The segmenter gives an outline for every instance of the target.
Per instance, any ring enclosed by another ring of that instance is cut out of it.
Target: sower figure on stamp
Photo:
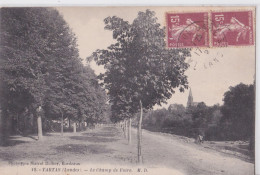
[[[213,29],[215,32],[214,38],[217,39],[223,39],[228,32],[237,32],[236,42],[238,42],[239,39],[242,34],[243,41],[244,40],[245,40],[246,35],[248,31],[250,31],[251,28],[250,27],[245,25],[239,21],[234,17],[232,17],[229,23],[222,25],[217,26],[219,27],[214,27],[213,25]]]
[[[190,19],[187,19],[185,25],[182,25],[178,26],[172,25],[172,28],[169,28],[169,31],[171,31],[171,37],[168,39],[177,41],[179,39],[180,35],[186,33],[193,34],[192,38],[192,42],[194,42],[194,41],[197,36],[197,35],[201,35],[204,31],[200,26]]]

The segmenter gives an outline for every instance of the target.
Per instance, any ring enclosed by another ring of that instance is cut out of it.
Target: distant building
[[[192,106],[196,106],[200,103],[198,102],[194,102],[193,99],[191,88],[190,89],[187,103],[187,108],[191,107]]]

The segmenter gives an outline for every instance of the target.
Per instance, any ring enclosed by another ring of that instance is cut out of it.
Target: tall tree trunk
[[[124,135],[126,139],[127,137],[127,120],[125,118],[124,123],[124,129],[125,127],[124,132],[125,130]]]
[[[128,120],[128,144],[131,144],[131,124],[132,122],[130,117]]]
[[[81,125],[83,124],[80,122],[79,123],[79,131],[81,131],[82,127]]]
[[[140,115],[138,123],[137,138],[137,143],[138,159],[138,163],[142,163],[143,159],[142,161],[142,150],[141,152],[142,148],[142,144],[141,146],[142,142],[142,123],[143,111],[142,102],[140,99]]]
[[[125,127],[124,122],[123,120],[122,125],[123,134],[125,137]]]
[[[15,116],[12,114],[13,115],[9,115],[11,116],[11,121],[10,119],[11,124],[10,122],[11,126],[11,134],[16,134],[17,132],[17,127],[16,129],[17,123]]]
[[[73,125],[73,132],[76,133],[76,122],[74,122]]]
[[[38,140],[41,141],[43,137],[42,130],[42,120],[41,115],[38,114],[37,119],[38,133]]]
[[[40,105],[36,111],[37,115],[37,119],[38,133],[38,139],[40,142],[43,138],[42,125],[42,115],[41,117],[42,113],[42,108]]]
[[[17,112],[16,115],[16,128],[17,126],[16,130],[16,134],[20,134],[19,125],[19,116]]]
[[[70,118],[68,119],[69,125],[69,130],[71,127],[71,122]]]
[[[8,119],[10,119],[6,116],[8,116],[6,112],[4,113],[5,112],[0,110],[0,145],[2,146],[6,145],[6,143],[10,133],[9,132],[10,127],[10,123]]]
[[[27,113],[24,117],[23,122],[23,129],[22,127],[23,133],[24,131],[27,135],[28,130],[26,129],[28,124],[28,118]]]
[[[63,116],[63,112],[61,112],[61,136],[63,136],[63,129],[64,129],[63,127],[64,123],[63,125],[64,120]]]

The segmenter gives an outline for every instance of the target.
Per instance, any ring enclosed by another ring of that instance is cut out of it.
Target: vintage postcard
[[[255,126],[256,48],[256,8],[252,6],[198,6],[194,7],[182,6],[177,7],[134,6],[126,7],[0,7],[0,175],[7,175],[179,175],[255,175]]]

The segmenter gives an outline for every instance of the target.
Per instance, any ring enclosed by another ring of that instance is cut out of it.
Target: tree
[[[113,32],[113,37],[116,41],[116,43],[111,45],[105,50],[98,50],[92,54],[91,58],[94,58],[98,65],[104,65],[106,72],[100,75],[99,77],[107,90],[110,100],[113,105],[120,105],[124,107],[116,107],[121,115],[121,110],[128,115],[132,115],[140,110],[140,115],[138,125],[138,160],[140,163],[142,158],[141,151],[141,130],[143,109],[150,109],[156,104],[166,103],[166,100],[170,98],[178,86],[181,93],[187,86],[187,78],[184,73],[188,66],[184,61],[186,57],[190,55],[189,49],[167,49],[164,38],[165,36],[165,31],[158,22],[154,12],[147,10],[144,12],[139,12],[137,17],[132,24],[116,16],[108,17],[104,20],[105,24],[105,29]]]
[[[49,25],[46,23],[47,19],[53,17],[50,9],[36,8],[1,8],[1,60],[1,72],[3,75],[2,83],[4,84],[1,92],[4,94],[2,104],[4,112],[7,116],[12,117],[14,112],[19,113],[25,108],[31,109],[31,111],[37,119],[39,131],[39,141],[42,137],[41,124],[41,118],[43,113],[42,108],[45,93],[47,89],[45,80],[48,75],[46,71],[45,67],[50,58],[45,55],[46,48],[46,42],[48,39],[46,35],[49,31],[45,27]],[[18,104],[16,104],[18,99]]]
[[[171,104],[170,106],[169,104],[168,111],[176,114],[182,116],[180,115],[184,115],[182,114],[186,112],[186,108],[181,104]]]
[[[1,8],[1,45],[0,58],[1,63],[0,67],[1,75],[1,108],[6,117],[1,117],[6,121],[16,119],[20,119],[23,112],[27,110],[34,115],[38,122],[39,139],[42,139],[42,124],[41,120],[61,118],[61,123],[63,123],[63,119],[68,117],[75,121],[81,121],[86,120],[86,116],[95,122],[101,120],[106,107],[106,96],[104,90],[99,87],[93,70],[88,67],[84,67],[78,53],[76,38],[60,14],[54,8]],[[61,124],[61,132],[63,125]]]
[[[200,102],[196,107],[195,106],[192,112],[192,118],[194,126],[195,127],[199,128],[201,127],[205,127],[206,124],[208,120],[209,116],[209,109],[204,102]]]
[[[47,102],[45,108],[49,115],[53,119],[61,118],[61,135],[63,132],[63,119],[67,118],[74,121],[74,126],[75,128],[75,122],[79,122],[79,127],[84,120],[89,123],[93,123],[101,121],[103,119],[106,108],[106,96],[105,92],[99,85],[96,79],[96,76],[91,68],[87,66],[84,67],[81,62],[71,63],[71,59],[69,59],[62,64],[57,64],[57,66],[62,65],[62,68],[55,68],[52,74],[53,75],[51,79],[49,79],[50,84],[50,88],[47,94]],[[76,131],[74,128],[74,132]],[[66,68],[69,67],[69,69]]]
[[[254,132],[255,110],[255,90],[254,85],[246,85],[242,83],[241,83],[233,87],[229,87],[229,91],[225,92],[223,102],[224,100],[224,104],[221,110],[223,114],[223,116],[221,122],[225,127],[227,132],[226,134],[230,136],[230,139],[235,139],[233,140],[242,139],[247,139],[254,140]]]
[[[189,112],[191,112],[192,119],[193,123],[193,129],[195,129],[196,133],[197,134],[204,135],[205,133],[210,116],[210,112],[209,109],[204,102],[200,102],[197,106],[191,107],[190,106]]]
[[[106,96],[105,92],[98,84],[96,76],[93,71],[89,66],[84,67],[79,56],[75,37],[68,25],[58,11],[52,8],[0,8],[1,16],[1,43],[0,57],[1,85],[0,90],[2,99],[0,105],[4,116],[0,118],[5,124],[11,121],[13,125],[23,118],[23,112],[31,113],[38,122],[38,131],[39,141],[42,137],[42,121],[57,119],[61,119],[61,133],[63,133],[63,119],[67,118],[71,119],[75,122],[82,122],[87,120],[93,122],[101,121],[106,109]]]
[[[219,125],[219,123],[221,119],[223,116],[221,112],[221,106],[219,104],[215,104],[215,105],[209,108],[210,117],[209,120],[209,125],[211,125],[215,126]]]
[[[186,112],[186,108],[181,104],[171,104],[168,108],[169,113],[171,114],[171,118],[172,120],[181,121],[185,120],[187,118],[186,115],[187,117]]]

